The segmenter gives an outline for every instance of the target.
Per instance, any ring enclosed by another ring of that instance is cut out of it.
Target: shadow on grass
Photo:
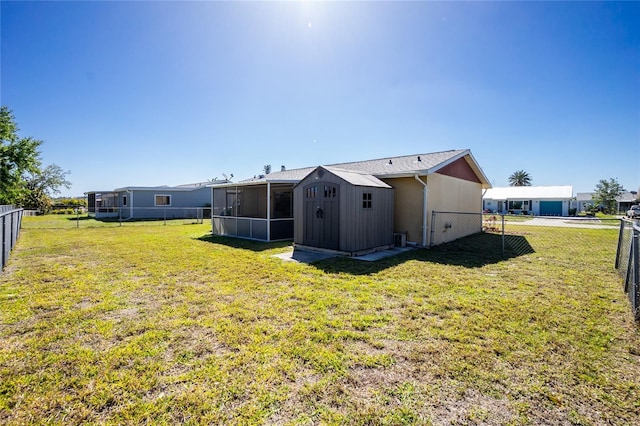
[[[480,233],[428,249],[416,249],[394,256],[382,259],[375,262],[367,262],[344,257],[339,257],[313,262],[314,266],[328,273],[346,273],[358,275],[372,274],[401,264],[411,260],[437,263],[445,265],[462,266],[468,268],[478,268],[535,252],[524,236],[512,235],[505,236],[505,252],[503,256],[501,235],[486,233]]]
[[[314,266],[328,273],[345,273],[359,275],[365,275],[375,273],[401,264],[412,260],[473,268],[477,268],[535,252],[525,237],[517,235],[505,235],[505,252],[503,256],[502,235],[487,233],[480,233],[428,249],[420,249],[412,250],[376,261],[370,262],[339,256],[312,262]],[[292,245],[291,241],[273,242],[264,242],[239,238],[220,236],[207,234],[195,239],[205,242],[224,245],[229,247],[260,252],[272,249],[286,247]]]
[[[272,249],[286,247],[291,245],[292,241],[265,242],[245,239],[241,238],[229,237],[207,234],[195,239],[210,243],[224,245],[233,248],[249,250],[256,252],[260,252]]]
[[[67,217],[66,220],[71,221],[77,221],[96,220],[100,220],[89,216],[84,215],[86,216],[81,216],[77,217],[75,216]]]

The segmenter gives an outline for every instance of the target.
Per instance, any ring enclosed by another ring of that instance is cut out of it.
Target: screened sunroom
[[[235,183],[230,183],[212,187],[212,234],[217,235],[231,236],[266,241],[293,240],[293,187],[308,170],[303,168],[295,170],[276,172],[261,178]]]

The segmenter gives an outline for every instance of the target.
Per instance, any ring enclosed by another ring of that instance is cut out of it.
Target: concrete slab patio
[[[308,264],[327,259],[340,256],[340,255],[320,252],[309,251],[291,248],[289,251],[275,255],[273,256],[283,260]],[[350,257],[352,259],[370,262],[376,261],[387,257],[394,256],[413,249],[410,247],[405,247],[403,248],[397,247],[394,248],[367,254],[366,255]]]

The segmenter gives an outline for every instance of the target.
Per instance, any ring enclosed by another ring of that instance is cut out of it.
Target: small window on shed
[[[336,196],[336,187],[332,186],[324,186],[324,197],[327,198],[335,198]]]
[[[155,206],[170,206],[171,204],[171,196],[169,195],[155,195]]]
[[[316,198],[317,192],[317,186],[309,186],[311,187],[307,187],[306,190],[305,197],[308,199],[312,199]]]
[[[362,207],[365,209],[371,209],[372,207],[372,193],[363,193],[363,195],[362,199],[363,199],[362,203]]]

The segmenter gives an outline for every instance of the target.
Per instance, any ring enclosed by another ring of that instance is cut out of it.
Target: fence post
[[[502,238],[502,256],[505,257],[505,216],[503,213],[501,216],[501,220]]]
[[[5,230],[6,232],[5,223],[5,219],[7,215],[4,215],[0,218],[2,218],[1,223],[1,230],[0,235],[2,238],[2,252],[0,256],[1,263],[0,266],[0,271],[2,270],[5,264],[8,259],[5,258],[5,249],[6,243]]]
[[[164,221],[163,223],[165,227],[166,225],[166,208],[164,208]]]
[[[625,222],[624,220],[621,220],[620,223],[618,240],[615,261],[615,269],[618,269],[619,267],[620,258],[622,245],[622,238],[624,230]]]
[[[639,247],[640,233],[634,232],[632,244],[632,257],[631,262],[633,266],[632,281],[632,285],[631,285],[633,293],[632,301],[632,305],[634,316],[636,320],[640,319],[640,294],[639,290],[640,284],[640,256]]]

